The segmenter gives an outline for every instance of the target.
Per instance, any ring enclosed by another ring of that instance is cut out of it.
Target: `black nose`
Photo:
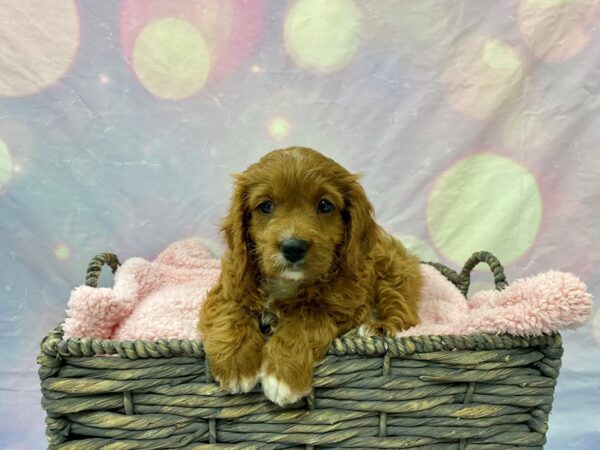
[[[308,241],[297,239],[287,239],[281,243],[280,248],[286,260],[290,262],[294,263],[302,259],[306,253],[309,247]]]

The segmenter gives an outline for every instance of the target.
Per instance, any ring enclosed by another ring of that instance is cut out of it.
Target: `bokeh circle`
[[[13,169],[12,160],[7,146],[4,141],[0,140],[0,193],[7,184],[11,178]]]
[[[55,258],[60,261],[66,261],[70,258],[72,254],[72,250],[71,249],[67,244],[63,243],[59,243],[54,247],[53,251]]]
[[[600,1],[596,0],[521,0],[519,7],[519,28],[524,41],[535,57],[549,63],[559,63],[572,58],[578,54],[587,46],[590,41],[593,30],[597,27],[598,17],[600,13]]]
[[[172,18],[164,18],[152,22],[146,26],[138,36],[133,49],[133,68],[142,84],[153,94],[159,97],[169,99],[181,99],[192,95],[202,88],[207,79],[210,68],[210,55],[204,39],[194,27],[184,20]]]
[[[280,115],[270,117],[267,123],[267,130],[270,137],[276,141],[282,141],[288,138],[292,131],[293,127],[289,121],[284,117]]]
[[[512,160],[493,153],[481,153],[464,158],[444,172],[433,187],[429,201],[427,215],[429,232],[434,245],[449,259],[461,265],[475,251],[488,250],[495,254],[504,264],[513,262],[526,252],[535,240],[540,225],[542,212],[542,200],[537,182],[533,174],[523,166]]]
[[[78,9],[72,0],[55,0],[51,2],[40,0],[22,1],[0,1],[0,68],[0,96],[25,96],[39,93],[64,76],[71,66],[78,51],[80,40],[80,23]]]
[[[180,21],[170,23],[176,28],[173,36],[166,35],[164,44],[156,42],[157,36],[152,39],[155,45],[161,45],[163,54],[157,60],[174,58],[177,53],[182,58],[176,61],[176,66],[171,68],[151,64],[151,68],[162,73],[175,72],[175,77],[186,78],[186,71],[197,70],[192,85],[187,90],[180,86],[171,89],[182,98],[193,94],[204,77],[202,84],[219,78],[235,71],[255,49],[263,31],[264,15],[264,0],[249,0],[242,2],[231,0],[168,0],[125,0],[121,2],[120,21],[120,38],[123,57],[139,77],[138,71],[134,65],[135,46],[139,44],[140,34],[147,30],[150,25],[158,21],[171,20]],[[170,98],[156,86],[149,92],[163,98]],[[209,62],[207,75],[201,75],[201,67],[205,66]],[[179,49],[179,43],[175,42],[178,34],[184,48]],[[184,51],[190,51],[190,61],[186,61],[187,56]],[[195,69],[187,67],[187,63],[196,64]],[[208,53],[208,59],[203,53]],[[165,93],[172,96],[171,92]]]
[[[411,235],[394,235],[399,239],[403,246],[413,254],[420,258],[421,261],[434,262],[438,260],[438,258],[434,250],[430,244],[419,238],[415,236]]]
[[[312,71],[324,73],[332,73],[345,67],[354,57],[360,45],[363,25],[363,14],[360,8],[351,0],[297,0],[290,9],[287,15],[284,26],[284,37],[286,49],[296,63],[301,67]]]
[[[457,110],[465,114],[478,119],[486,119],[496,112],[518,93],[524,76],[523,60],[517,50],[511,46],[499,40],[482,36],[471,36],[461,40],[453,50],[442,75],[442,81],[448,102]]]

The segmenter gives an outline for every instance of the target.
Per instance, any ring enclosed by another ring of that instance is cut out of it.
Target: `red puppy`
[[[219,282],[208,294],[201,311],[199,327],[212,372],[223,388],[233,392],[248,392],[260,379],[265,394],[270,400],[281,405],[292,403],[310,392],[314,365],[326,352],[335,338],[362,324],[366,324],[366,334],[393,336],[400,330],[416,325],[419,321],[417,311],[421,282],[418,259],[407,252],[400,242],[383,231],[374,221],[371,206],[357,178],[334,161],[311,149],[294,147],[271,152],[237,176],[231,207],[222,227],[228,247],[222,259],[222,271]],[[261,332],[261,323],[271,326],[272,336],[267,339]]]

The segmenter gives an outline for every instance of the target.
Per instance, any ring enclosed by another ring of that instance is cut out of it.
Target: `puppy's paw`
[[[226,355],[221,355],[217,354],[208,358],[209,369],[213,375],[215,380],[219,383],[221,388],[233,394],[245,393],[250,391],[254,388],[258,381],[261,364],[261,348],[253,349],[251,347],[245,346],[230,354]]]
[[[359,337],[366,338],[370,337],[377,336],[376,332],[370,325],[366,324],[361,324],[357,331],[357,336]]]
[[[234,376],[225,380],[221,377],[215,376],[215,378],[219,383],[221,388],[233,394],[246,393],[252,390],[256,386],[259,376],[257,372],[254,376]]]
[[[397,331],[395,327],[391,325],[381,321],[372,321],[367,323],[360,326],[357,333],[359,337],[372,337],[376,336],[383,337],[393,337],[396,335]]]
[[[295,391],[284,381],[278,378],[274,375],[262,373],[261,378],[261,382],[264,394],[272,402],[280,406],[285,406],[296,402],[309,393],[303,393]]]

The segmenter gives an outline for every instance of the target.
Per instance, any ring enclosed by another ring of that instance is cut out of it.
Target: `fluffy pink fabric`
[[[64,328],[66,338],[81,337],[127,340],[137,339],[150,340],[177,338],[182,339],[198,339],[197,327],[198,313],[206,291],[219,279],[220,263],[212,258],[199,239],[194,238],[173,243],[152,262],[139,258],[130,258],[117,270],[113,288],[78,287],[72,292]],[[579,326],[590,317],[592,306],[591,297],[582,281],[572,274],[553,271],[517,281],[501,292],[491,290],[478,292],[468,302],[450,282],[431,266],[422,265],[421,270],[425,281],[420,309],[421,324],[403,332],[399,336],[442,334],[462,335],[484,333],[507,333],[515,335],[537,335]]]
[[[421,324],[400,333],[397,336],[438,335],[466,335],[483,333],[528,336],[576,328],[588,320],[592,311],[592,298],[583,282],[572,274],[555,271],[551,271],[527,278],[516,280],[502,291],[488,290],[477,292],[468,302],[457,289],[431,266],[422,265],[422,272],[426,280],[420,310]]]
[[[199,239],[194,238],[173,243],[152,262],[139,258],[132,258],[124,262],[115,275],[114,288],[94,288],[83,286],[77,288],[71,293],[64,327],[65,337],[85,337],[123,340],[139,339],[148,340],[155,340],[163,338],[196,339],[198,314],[203,299],[208,289],[216,283],[220,272],[220,263],[211,256]]]

